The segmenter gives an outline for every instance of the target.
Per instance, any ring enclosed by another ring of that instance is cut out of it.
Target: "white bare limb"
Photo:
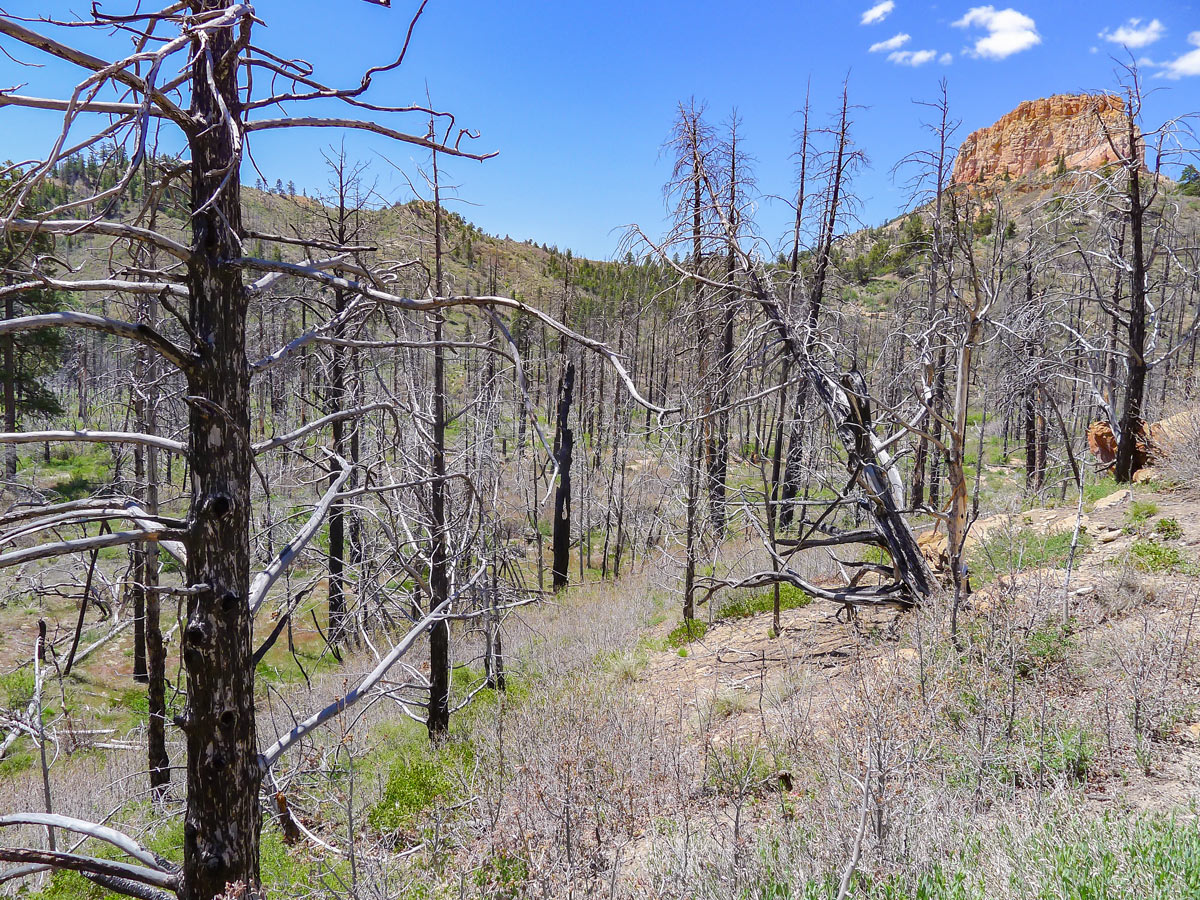
[[[253,448],[254,454],[260,454],[290,443],[335,422],[359,417],[373,411],[393,408],[390,403],[374,403],[352,409],[332,413],[285,434],[254,444]]]
[[[323,495],[310,518],[291,540],[284,546],[274,560],[255,577],[250,585],[249,602],[252,614],[258,611],[275,581],[293,564],[303,549],[318,531],[332,504],[337,500],[340,490],[352,473],[353,465],[335,454],[330,454],[343,470]]]
[[[135,240],[150,244],[184,262],[190,258],[191,252],[185,245],[153,230],[123,223],[99,220],[52,219],[48,220],[30,219],[15,219],[7,221],[0,220],[0,233],[6,231],[71,235],[86,233]],[[0,94],[0,106],[4,103]]]
[[[170,540],[180,540],[186,537],[186,532],[167,529],[118,532],[52,543],[0,554],[0,569],[51,557],[141,542],[155,541],[160,543]]]
[[[246,132],[297,127],[318,127],[362,130],[371,132],[397,141],[416,145],[435,152],[457,157],[480,161],[495,157],[497,152],[474,154],[443,143],[396,130],[372,121],[343,118],[293,117],[259,120],[246,123],[245,128]]]
[[[61,311],[14,318],[0,321],[0,335],[28,332],[60,327],[78,327],[110,334],[134,341],[149,347],[184,371],[190,367],[190,359],[187,352],[148,326],[82,312],[70,311]],[[47,287],[45,283],[35,282],[25,290]],[[10,289],[0,289],[1,293]]]
[[[119,879],[125,879],[142,884],[150,885],[175,892],[180,884],[178,875],[131,864],[85,856],[73,853],[23,848],[0,848],[0,861],[38,864]]]
[[[55,278],[48,276],[40,276],[36,279],[0,288],[0,298],[43,289],[86,292],[97,291],[104,292],[142,294],[169,294],[180,297],[188,297],[187,288],[181,284],[170,282],[130,281],[119,279],[84,279],[76,280]]]
[[[118,848],[131,857],[160,872],[167,871],[153,853],[128,836],[110,827],[67,816],[55,814],[30,812],[0,816],[0,827],[12,825],[38,825],[51,826],[86,835],[106,842]]]
[[[57,430],[53,431],[0,433],[0,444],[17,444],[59,442],[112,443],[129,443],[152,447],[181,455],[187,455],[187,447],[184,443],[159,436],[142,433],[81,430]]]

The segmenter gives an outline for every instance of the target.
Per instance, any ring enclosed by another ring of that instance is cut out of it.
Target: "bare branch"
[[[402,142],[416,145],[435,152],[478,161],[482,161],[498,156],[498,151],[481,154],[474,154],[443,143],[403,132],[370,121],[344,118],[292,117],[294,118],[266,119],[246,123],[245,128],[247,132],[295,127],[323,127],[364,130]]]
[[[39,850],[24,848],[0,848],[0,861],[12,862],[25,864],[32,863],[120,879],[126,879],[176,892],[179,884],[179,876],[126,863],[95,858],[67,852]]]
[[[254,444],[253,448],[254,454],[260,454],[292,442],[324,427],[335,422],[359,417],[373,411],[384,409],[391,409],[392,405],[388,403],[374,403],[352,409],[336,412],[310,422],[291,432]]]
[[[187,532],[169,529],[128,531],[64,541],[0,554],[0,569],[51,557],[109,547],[151,541],[184,540],[187,536]]]
[[[15,219],[6,222],[0,219],[0,234],[7,230],[22,232],[75,235],[79,233],[92,233],[107,236],[137,240],[150,244],[185,262],[190,258],[191,252],[185,245],[152,230],[122,223],[103,220],[57,220]]]
[[[342,471],[323,495],[309,520],[281,550],[274,560],[255,577],[250,585],[249,602],[252,614],[260,608],[273,584],[295,561],[304,547],[318,531],[331,506],[338,498],[339,492],[353,471],[352,465],[335,454],[331,454],[334,460],[342,466]]]
[[[149,347],[182,370],[186,371],[191,367],[190,354],[145,324],[136,324],[83,312],[62,311],[16,318],[0,321],[0,335],[33,331],[59,327],[78,327],[103,332],[135,341]],[[40,283],[33,283],[32,288],[46,287]],[[0,289],[1,294],[8,289]]]
[[[43,825],[57,827],[99,839],[115,846],[131,857],[158,871],[166,871],[157,856],[128,836],[107,826],[71,817],[55,814],[33,812],[12,814],[0,817],[0,827],[11,825]]]
[[[113,443],[130,443],[153,447],[181,455],[187,455],[187,444],[155,435],[139,433],[80,430],[70,431],[53,431],[0,433],[0,444],[16,444],[60,442]]]

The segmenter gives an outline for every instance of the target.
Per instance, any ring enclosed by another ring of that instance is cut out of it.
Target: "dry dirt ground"
[[[810,717],[831,724],[846,695],[853,693],[864,662],[875,668],[919,680],[920,654],[909,631],[901,637],[903,613],[863,610],[847,622],[832,605],[815,602],[806,607],[781,612],[782,635],[773,636],[769,612],[746,618],[713,621],[703,637],[687,645],[686,657],[669,650],[654,653],[639,680],[640,689],[657,709],[681,705],[717,737],[765,734],[778,722],[778,695],[803,687]],[[1095,502],[1081,517],[1076,508],[1044,508],[987,517],[974,523],[970,545],[975,546],[1005,530],[1026,529],[1042,535],[1075,531],[1077,518],[1083,538],[1068,583],[1064,567],[1033,569],[1002,577],[972,594],[961,613],[967,621],[1030,596],[1066,595],[1079,655],[1097,653],[1158,625],[1200,635],[1200,570],[1184,573],[1136,573],[1138,598],[1127,598],[1131,604],[1148,597],[1153,601],[1140,609],[1148,619],[1122,606],[1119,583],[1130,568],[1130,548],[1161,519],[1177,520],[1183,535],[1167,544],[1178,547],[1193,560],[1200,560],[1200,504],[1185,497],[1136,489],[1119,489]],[[1098,781],[1087,796],[1103,803],[1118,797],[1137,807],[1168,807],[1200,800],[1200,707],[1192,705],[1188,716],[1172,724],[1153,773]],[[1072,686],[1075,702],[1093,703],[1105,687],[1084,676]],[[1128,527],[1132,502],[1150,496],[1156,511],[1136,530]],[[715,703],[725,715],[713,717],[710,710]]]

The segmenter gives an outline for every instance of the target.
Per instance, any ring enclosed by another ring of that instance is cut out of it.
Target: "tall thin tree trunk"
[[[552,530],[552,587],[557,591],[567,586],[570,542],[571,493],[571,471],[574,435],[568,421],[573,395],[575,370],[574,363],[568,361],[559,390],[554,450],[559,472],[559,478],[554,501],[554,518]]]
[[[190,331],[196,336],[194,359],[187,372],[190,469],[194,493],[187,547],[186,583],[206,587],[187,596],[187,623],[180,643],[187,670],[187,706],[182,722],[187,744],[187,808],[185,816],[181,900],[209,900],[238,881],[252,891],[259,888],[260,784],[249,602],[250,558],[251,467],[249,366],[246,356],[247,297],[241,268],[228,262],[242,256],[238,138],[228,125],[241,119],[236,38],[229,28],[209,32],[206,44],[192,47],[191,114],[199,124],[190,135],[192,251],[187,268]],[[226,10],[230,0],[196,0],[193,12],[207,16]]]
[[[431,503],[432,548],[430,573],[431,609],[439,606],[449,597],[449,553],[446,511],[446,402],[444,341],[444,316],[435,312],[434,324],[433,457],[433,477]],[[447,618],[433,624],[430,633],[430,700],[427,716],[427,728],[431,740],[438,741],[445,737],[449,729],[450,659],[450,623]],[[442,224],[437,156],[433,153],[435,276],[435,293],[441,297],[444,289],[441,228]]]
[[[1142,413],[1148,365],[1145,358],[1147,293],[1144,242],[1144,210],[1141,189],[1141,143],[1131,99],[1128,111],[1128,157],[1126,164],[1128,175],[1128,218],[1131,242],[1131,257],[1129,261],[1130,309],[1127,321],[1127,379],[1114,472],[1116,480],[1121,483],[1130,482],[1134,473],[1137,444],[1142,432]]]
[[[9,334],[2,338],[3,354],[3,375],[4,431],[11,433],[16,432],[17,416],[17,403],[15,386],[16,380],[16,360],[15,335]],[[5,444],[5,473],[7,478],[14,479],[17,472],[17,444]],[[15,297],[10,294],[4,298],[4,318],[7,320],[15,317]],[[4,281],[5,286],[11,285],[11,276],[5,274]]]

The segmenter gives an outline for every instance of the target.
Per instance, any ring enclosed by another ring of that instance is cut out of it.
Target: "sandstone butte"
[[[1022,103],[991,126],[973,132],[961,146],[955,164],[952,180],[954,184],[974,184],[1008,176],[1017,178],[1057,162],[1061,157],[1067,169],[1096,169],[1114,161],[1115,155],[1105,135],[1106,127],[1116,140],[1126,135],[1127,119],[1122,98],[1112,95],[1056,95]]]

